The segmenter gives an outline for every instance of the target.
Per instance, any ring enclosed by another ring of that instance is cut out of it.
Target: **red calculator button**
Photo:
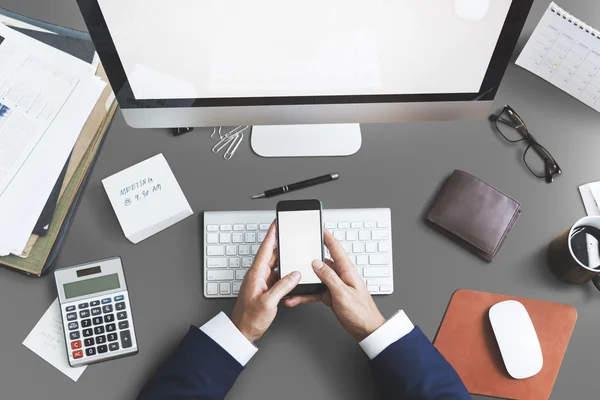
[[[80,349],[82,345],[82,344],[80,340],[75,341],[71,342],[71,345],[72,349]]]
[[[82,350],[77,350],[72,353],[74,359],[78,359],[83,357],[83,353]]]

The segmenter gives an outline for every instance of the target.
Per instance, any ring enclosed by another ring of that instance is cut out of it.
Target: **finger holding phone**
[[[387,322],[378,309],[364,282],[342,246],[329,231],[324,230],[324,241],[333,259],[323,261],[316,259],[312,262],[312,267],[315,273],[326,286],[327,290],[321,295],[291,297],[285,300],[285,306],[294,307],[300,304],[321,301],[331,308],[337,319],[348,333],[357,340],[361,341]]]

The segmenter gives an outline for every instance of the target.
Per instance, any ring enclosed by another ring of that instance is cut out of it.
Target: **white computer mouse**
[[[542,369],[543,363],[543,358],[540,344],[534,327],[530,317],[526,309],[520,302],[512,300],[508,300],[496,304],[489,309],[489,316],[492,327],[499,346],[502,357],[507,370],[510,376],[516,379],[524,379],[535,375]]]
[[[489,0],[455,0],[455,10],[456,14],[462,18],[469,20],[477,21],[483,19],[487,15],[489,8],[490,3]]]

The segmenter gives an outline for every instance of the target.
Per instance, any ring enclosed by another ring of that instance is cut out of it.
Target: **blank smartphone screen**
[[[300,284],[314,284],[321,283],[321,281],[314,272],[312,268],[312,261],[316,259],[322,259],[322,237],[320,210],[302,210],[300,211],[283,211],[278,213],[278,217],[280,266],[281,276],[283,277],[294,271],[299,271],[302,275]]]

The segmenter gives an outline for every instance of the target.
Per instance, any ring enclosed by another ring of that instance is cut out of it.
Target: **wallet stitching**
[[[505,238],[516,222],[520,214],[520,209],[517,209],[511,220],[508,225],[499,241],[495,249],[493,254],[496,254],[499,248],[502,244],[504,242]]]
[[[509,222],[498,243],[490,254],[490,251],[479,246],[475,244],[470,240],[466,238],[462,235],[449,228],[439,221],[429,218],[428,219],[433,222],[440,226],[449,232],[457,236],[485,254],[493,257],[496,253],[498,249],[503,242],[505,237],[516,221],[515,214],[519,213],[520,207],[520,203],[511,197],[491,186],[485,182],[478,178],[464,171],[457,170],[458,173],[462,173],[468,175],[477,180],[481,182],[498,193],[506,197],[514,202],[517,207],[514,212],[510,222]]]

